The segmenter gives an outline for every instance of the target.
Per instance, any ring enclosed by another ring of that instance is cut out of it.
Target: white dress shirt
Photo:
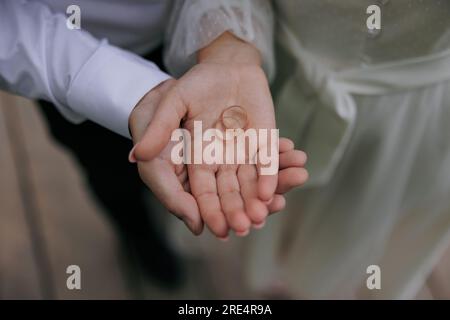
[[[158,46],[162,41],[170,9],[170,1],[156,0],[36,0],[32,1],[16,0],[1,0],[0,5],[0,88],[26,97],[44,99],[53,102],[66,118],[77,123],[89,119],[121,135],[129,137],[128,126],[128,118],[133,108],[146,93],[170,76],[159,70],[155,64],[142,58],[138,54],[146,53]],[[66,24],[69,14],[65,13],[70,4],[77,4],[81,10],[81,30],[70,30]]]

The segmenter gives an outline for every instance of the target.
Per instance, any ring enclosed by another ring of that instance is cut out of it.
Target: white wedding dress
[[[244,240],[235,241],[234,255],[239,255],[248,288],[260,290],[280,282],[295,298],[414,298],[423,284],[425,279],[450,243],[450,2],[445,0],[418,1],[414,0],[376,1],[289,0],[267,1],[194,0],[177,2],[168,35],[166,61],[171,71],[181,74],[194,63],[196,51],[227,30],[259,47],[264,59],[264,67],[272,83],[278,124],[282,134],[295,140],[297,147],[307,151],[310,180],[306,186],[290,193],[287,198],[288,206],[284,212],[270,218],[267,226]],[[366,26],[367,6],[378,3],[382,11],[381,31],[371,31]],[[380,265],[382,290],[367,290],[366,285],[368,265]],[[200,245],[209,254],[216,254],[222,250],[209,239]],[[191,252],[193,244],[182,241]],[[236,258],[229,251],[231,261]]]

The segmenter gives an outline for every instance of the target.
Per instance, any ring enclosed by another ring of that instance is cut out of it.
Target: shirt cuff
[[[109,45],[104,40],[98,48],[81,69],[72,82],[67,94],[67,103],[73,111],[123,136],[130,138],[128,127],[128,121],[130,113],[143,96],[154,87],[171,77],[159,69],[155,64],[127,51]]]

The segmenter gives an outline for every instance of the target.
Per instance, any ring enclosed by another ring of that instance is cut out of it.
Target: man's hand
[[[167,143],[158,155],[149,161],[138,162],[138,168],[140,176],[143,181],[153,192],[166,208],[179,218],[182,219],[191,232],[197,235],[201,233],[203,228],[203,222],[200,216],[196,200],[189,192],[189,184],[185,165],[177,165],[173,164],[170,158],[172,143]],[[153,116],[156,109],[160,104],[161,99],[175,84],[177,80],[167,80],[152,90],[140,101],[131,114],[129,121],[131,134],[135,144],[141,140]],[[130,154],[130,161],[135,162],[132,152]]]

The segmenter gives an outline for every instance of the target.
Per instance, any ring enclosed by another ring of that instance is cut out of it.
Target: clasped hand
[[[230,229],[240,236],[244,236],[249,233],[251,227],[262,228],[268,215],[283,209],[285,205],[284,193],[308,180],[305,168],[306,156],[303,152],[294,149],[294,144],[289,139],[281,138],[278,145],[279,159],[279,167],[276,174],[261,175],[261,162],[238,164],[174,164],[170,157],[174,144],[171,140],[172,131],[181,127],[186,129],[193,134],[193,121],[201,121],[203,129],[216,128],[225,110],[231,106],[239,106],[245,111],[247,128],[272,130],[276,128],[273,104],[266,76],[260,66],[260,58],[256,48],[225,33],[209,46],[198,53],[199,63],[178,80],[170,79],[149,92],[134,109],[130,117],[130,128],[135,146],[130,154],[130,159],[137,162],[140,176],[166,208],[182,220],[194,234],[200,234],[205,223],[212,233],[221,239],[227,240]]]

